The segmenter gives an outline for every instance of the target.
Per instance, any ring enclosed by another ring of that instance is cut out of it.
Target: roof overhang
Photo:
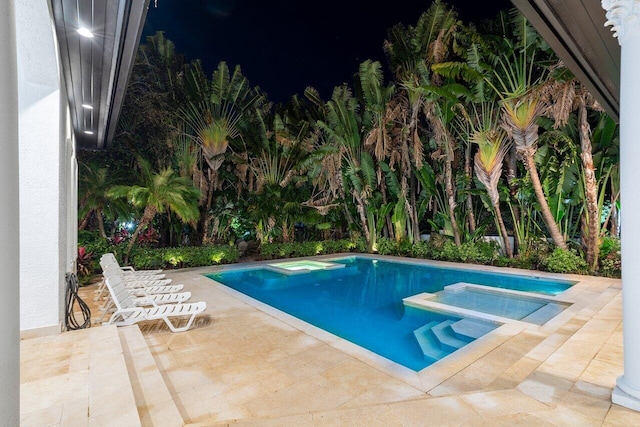
[[[620,71],[620,47],[609,28],[605,26],[606,16],[600,0],[510,0],[532,24],[565,64],[598,101],[607,112],[617,121],[619,117]]]
[[[77,147],[85,149],[105,149],[109,147],[115,132],[129,77],[134,64],[136,53],[146,16],[149,0],[50,0],[59,48],[62,72],[66,87],[72,124],[74,131]],[[85,37],[77,31],[81,28],[88,29],[93,37]]]

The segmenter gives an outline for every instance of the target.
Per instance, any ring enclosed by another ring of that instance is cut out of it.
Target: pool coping
[[[571,287],[556,296],[562,296],[562,301],[571,301],[571,305],[544,324],[540,325],[511,319],[492,331],[442,359],[417,372],[401,365],[349,341],[248,296],[208,277],[214,283],[223,291],[267,314],[377,369],[422,391],[428,392],[461,370],[500,346],[526,329],[548,334],[558,329],[572,318],[587,309],[591,301],[587,298],[580,298],[581,294],[590,292],[595,287],[601,288],[587,279],[598,279],[613,283],[616,279],[587,276],[551,273],[512,268],[456,263],[451,262],[380,255],[352,253],[341,253],[308,257],[291,258],[287,260],[311,260],[328,261],[353,257],[383,260],[416,265],[426,265],[459,270],[475,270],[509,275],[526,276],[573,282]],[[264,260],[241,264],[232,264],[198,269],[204,275],[233,270],[246,270],[262,268],[275,260]]]

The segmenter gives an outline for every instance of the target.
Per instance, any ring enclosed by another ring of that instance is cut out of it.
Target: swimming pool
[[[475,322],[455,316],[403,305],[403,298],[426,292],[433,293],[443,290],[445,286],[460,282],[552,295],[560,293],[569,288],[572,283],[524,276],[504,275],[461,269],[449,269],[418,264],[356,257],[331,260],[345,268],[307,270],[305,274],[287,275],[263,267],[224,271],[206,275],[214,280],[367,349],[415,371],[419,371],[499,325],[485,322]]]

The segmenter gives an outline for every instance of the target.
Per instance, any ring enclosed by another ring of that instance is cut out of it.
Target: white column
[[[640,412],[640,223],[635,216],[640,210],[640,194],[637,186],[640,181],[640,122],[640,37],[640,0],[601,0],[608,20],[605,25],[610,25],[621,46],[620,118],[621,202],[622,283],[624,343],[624,374],[617,379],[617,384],[612,395],[612,402]]]
[[[20,371],[19,356],[19,243],[18,124],[17,61],[14,7],[14,0],[7,0],[0,9],[0,57],[2,61],[0,68],[0,242],[0,389],[3,393],[0,397],[0,425],[14,426],[19,424],[19,375]]]

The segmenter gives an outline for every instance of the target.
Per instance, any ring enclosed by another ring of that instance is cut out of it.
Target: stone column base
[[[627,385],[624,379],[624,375],[617,378],[616,386],[612,393],[612,403],[640,412],[640,390],[631,387]]]

